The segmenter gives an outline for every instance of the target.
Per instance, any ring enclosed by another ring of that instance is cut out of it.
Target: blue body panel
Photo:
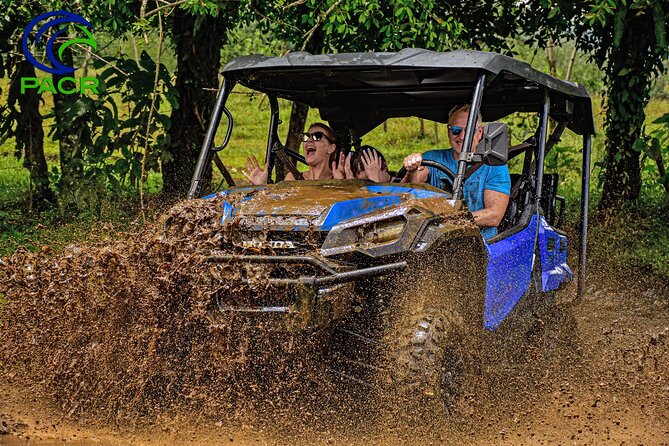
[[[486,296],[484,314],[484,328],[494,330],[503,322],[527,290],[531,284],[535,237],[538,229],[538,239],[542,276],[541,291],[548,292],[557,289],[561,283],[572,280],[573,274],[567,263],[567,238],[557,232],[548,224],[543,216],[540,217],[540,224],[537,229],[537,216],[533,215],[528,225],[521,231],[491,245],[487,245],[489,256],[487,271]]]
[[[400,197],[396,195],[381,195],[377,197],[363,198],[358,198],[337,203],[331,206],[321,226],[321,230],[329,231],[336,225],[344,221],[364,215],[389,206],[396,205],[401,203]]]
[[[534,249],[534,243],[536,231],[536,216],[533,216],[528,225],[519,232],[490,245],[486,244],[489,256],[487,271],[486,293],[484,315],[484,329],[493,330],[499,326],[509,314],[528,288],[531,280]]]
[[[319,230],[328,231],[338,224],[350,219],[356,218],[394,205],[401,204],[402,200],[401,195],[409,195],[416,198],[423,198],[442,197],[450,200],[452,195],[445,192],[393,185],[373,184],[364,187],[371,192],[380,195],[367,198],[358,198],[339,202],[332,205],[321,219]],[[249,186],[247,187],[237,187],[232,190],[234,194],[249,193],[240,202],[251,200],[254,196],[249,192],[266,189],[266,186]],[[220,223],[225,221],[238,211],[226,201],[223,206],[224,214]],[[202,198],[208,199],[217,196],[225,197],[230,195],[230,190],[226,190],[216,194],[212,194]],[[299,231],[307,229],[298,225],[287,229]],[[267,215],[262,211],[258,211],[257,216]]]
[[[394,185],[370,185],[365,188],[374,193],[379,193],[378,197],[352,199],[334,204],[329,210],[322,224],[320,229],[328,231],[334,226],[350,219],[354,218],[391,206],[399,204],[402,202],[399,194],[407,194],[417,198],[427,198],[438,197],[451,198],[450,194],[416,188],[398,186]]]

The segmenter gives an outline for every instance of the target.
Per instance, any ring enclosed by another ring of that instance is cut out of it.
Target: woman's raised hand
[[[334,179],[343,179],[352,178],[347,175],[347,159],[349,164],[350,164],[349,156],[345,156],[343,152],[339,152],[338,161],[332,161],[331,167],[332,169]]]
[[[241,171],[251,184],[256,185],[261,185],[267,183],[268,175],[268,164],[266,163],[262,169],[259,164],[259,163],[254,155],[250,156],[252,157],[247,157],[245,163],[247,171]]]

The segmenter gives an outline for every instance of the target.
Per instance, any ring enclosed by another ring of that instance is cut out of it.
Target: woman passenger
[[[303,148],[305,159],[309,169],[302,173],[302,178],[297,179],[313,180],[322,179],[345,178],[343,170],[343,156],[339,166],[335,160],[337,151],[336,140],[334,133],[330,127],[322,123],[314,123],[309,127],[308,131],[302,134]],[[246,163],[246,169],[243,173],[250,183],[256,185],[266,184],[268,175],[268,166],[267,162],[262,169],[255,156],[247,157]],[[286,174],[285,181],[291,181],[296,179],[290,172]]]

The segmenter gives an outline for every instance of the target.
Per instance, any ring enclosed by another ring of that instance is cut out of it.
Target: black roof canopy
[[[271,57],[255,55],[237,58],[228,63],[222,71],[225,77],[252,89],[308,105],[319,110],[322,118],[328,121],[338,133],[345,131],[350,132],[352,140],[359,138],[389,118],[415,116],[443,123],[447,122],[449,110],[455,105],[471,101],[477,75],[482,72],[486,74],[486,84],[480,109],[485,121],[494,121],[515,112],[538,112],[542,109],[544,89],[548,92],[551,104],[551,117],[568,122],[568,128],[579,134],[594,134],[594,124],[590,97],[584,87],[574,83],[560,80],[534,69],[527,63],[494,53],[462,50],[442,53],[421,49],[405,49],[395,53],[350,53],[314,55],[304,52],[289,53],[286,57]]]

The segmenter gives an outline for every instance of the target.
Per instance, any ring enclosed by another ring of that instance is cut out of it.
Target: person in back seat
[[[481,165],[464,183],[463,195],[466,203],[482,233],[483,237],[487,239],[497,235],[497,227],[504,216],[509,201],[510,189],[510,176],[507,166],[495,166]],[[423,155],[419,153],[413,153],[405,158],[403,164],[408,173],[401,182],[418,183],[428,182],[437,188],[442,186],[441,178],[446,176],[435,168],[421,166],[423,159],[435,161],[440,163],[451,169],[452,173],[457,173],[458,161],[462,148],[468,117],[471,108],[470,104],[463,104],[453,108],[449,113],[448,132],[451,149],[430,150]],[[472,148],[476,147],[483,135],[483,125],[482,118],[479,114],[476,124],[477,128],[474,137]]]
[[[350,166],[351,174],[350,178],[369,180],[376,182],[391,182],[392,178],[389,172],[387,162],[382,153],[376,148],[369,146],[363,146],[354,152],[350,160]],[[348,172],[346,177],[349,178]]]

